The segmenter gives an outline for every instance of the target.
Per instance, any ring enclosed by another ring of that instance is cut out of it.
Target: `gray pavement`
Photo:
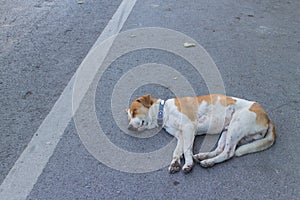
[[[300,90],[300,40],[299,36],[300,20],[298,16],[300,5],[299,1],[254,1],[250,2],[238,1],[158,1],[145,0],[137,2],[124,26],[122,31],[143,27],[163,27],[182,32],[194,39],[207,50],[215,62],[222,76],[227,94],[259,102],[269,114],[277,129],[277,143],[267,151],[232,159],[207,170],[196,165],[191,173],[186,175],[181,172],[170,175],[166,167],[153,172],[138,174],[121,172],[105,165],[95,159],[85,148],[78,136],[73,120],[71,120],[47,165],[27,199],[109,199],[113,198],[128,199],[181,199],[185,198],[196,199],[300,199],[300,161],[299,134],[300,114],[299,110]],[[82,4],[78,4],[74,1],[11,1],[1,3],[0,25],[1,29],[0,66],[1,113],[0,122],[0,183],[4,180],[9,171],[26,146],[37,129],[51,109],[79,65],[119,5],[120,1],[86,1]],[[151,138],[143,139],[132,137],[123,133],[113,120],[110,104],[113,88],[122,75],[135,66],[146,63],[159,63],[171,66],[187,78],[199,96],[208,93],[204,80],[187,61],[171,53],[162,50],[146,49],[128,53],[117,59],[105,72],[98,84],[95,102],[98,120],[107,136],[114,144],[129,151],[138,152],[149,152],[164,146],[173,139],[164,130]],[[161,98],[169,98],[174,95],[166,87],[150,84],[139,88],[134,92],[133,97],[148,93]],[[195,152],[199,149],[203,137],[198,137],[196,141]]]

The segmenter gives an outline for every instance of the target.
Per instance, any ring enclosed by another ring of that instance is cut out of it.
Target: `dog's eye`
[[[144,125],[144,122],[146,121],[142,120],[142,125]]]

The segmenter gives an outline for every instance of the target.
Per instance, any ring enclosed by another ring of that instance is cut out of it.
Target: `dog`
[[[191,171],[194,164],[193,159],[203,167],[211,167],[216,164],[232,158],[234,156],[239,156],[264,150],[273,145],[276,139],[276,133],[275,126],[261,106],[256,102],[218,94],[211,94],[203,96],[195,97],[172,98],[165,101],[157,98],[152,98],[149,93],[134,100],[126,111],[128,115],[129,124],[128,129],[137,131],[141,131],[161,126],[170,134],[177,138],[177,145],[173,153],[173,158],[169,167],[170,174],[180,171],[181,167],[181,159],[184,155],[185,162],[182,169],[186,174]],[[216,149],[210,152],[200,153],[193,155],[193,146],[195,135],[212,134],[221,134]]]

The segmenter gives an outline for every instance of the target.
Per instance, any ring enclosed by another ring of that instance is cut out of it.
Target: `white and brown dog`
[[[168,170],[172,173],[176,172],[180,170],[180,159],[184,154],[185,163],[182,169],[185,172],[189,172],[193,166],[193,158],[204,167],[210,167],[217,163],[222,162],[234,156],[241,156],[246,154],[264,150],[271,146],[275,141],[276,137],[275,128],[265,112],[258,103],[242,99],[215,94],[197,97],[187,97],[164,100],[153,98],[148,94],[134,100],[127,111],[130,122],[128,128],[140,131],[157,127],[160,125],[169,133],[177,138],[178,142],[173,154],[173,159]],[[218,134],[221,133],[217,148],[214,151],[210,152],[193,155],[193,145],[195,136],[205,134]]]

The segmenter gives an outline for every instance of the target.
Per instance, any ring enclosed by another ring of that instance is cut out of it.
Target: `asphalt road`
[[[162,199],[299,199],[300,195],[300,137],[298,132],[300,121],[299,103],[300,99],[300,37],[299,0],[275,1],[271,0],[246,2],[242,1],[173,1],[145,0],[137,1],[121,31],[145,27],[162,27],[178,31],[187,35],[203,46],[215,62],[224,82],[226,94],[257,101],[265,108],[277,129],[277,142],[273,147],[263,152],[236,158],[208,169],[196,165],[190,174],[179,173],[169,174],[166,167],[148,173],[126,173],[112,168],[95,159],[87,150],[80,139],[73,118],[69,123],[48,162],[26,199]],[[0,2],[0,104],[0,184],[4,181],[7,175],[32,138],[37,137],[36,132],[58,99],[87,54],[116,11],[122,1],[84,1],[80,4],[76,1],[58,1],[54,0],[26,1],[13,0]],[[156,49],[143,49],[126,53],[115,60],[104,72],[96,87],[95,108],[97,118],[103,130],[112,143],[123,149],[133,152],[150,152],[165,146],[174,139],[163,131],[150,138],[141,139],[124,134],[113,118],[110,105],[114,87],[123,75],[135,66],[147,63],[161,63],[172,67],[186,77],[198,96],[209,92],[204,79],[197,72],[190,63],[173,53]],[[165,99],[174,96],[170,88],[152,84],[147,84],[134,91],[132,98],[147,93]],[[196,153],[204,137],[197,137],[195,151]],[[112,49],[121,49],[122,43],[114,42]],[[126,118],[123,110],[119,113]],[[133,39],[139,36],[131,35]],[[136,165],[143,165],[137,161]],[[164,158],[171,161],[170,157]]]

